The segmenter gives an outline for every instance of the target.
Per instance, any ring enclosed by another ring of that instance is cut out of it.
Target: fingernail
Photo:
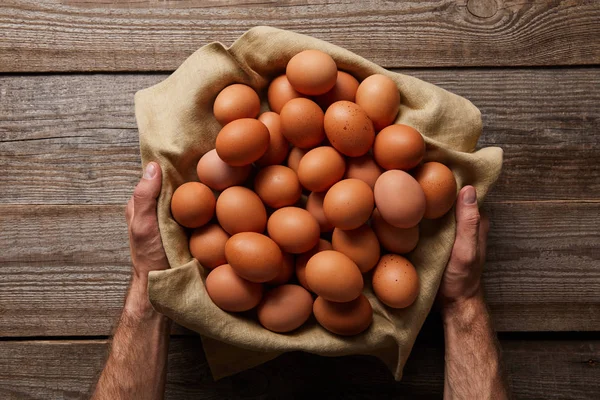
[[[464,204],[471,205],[475,203],[477,199],[476,196],[476,192],[475,190],[472,186],[468,186],[465,191],[463,198],[463,200]]]
[[[155,177],[156,175],[156,167],[155,163],[152,162],[147,165],[144,173],[143,176],[144,179],[151,179]]]

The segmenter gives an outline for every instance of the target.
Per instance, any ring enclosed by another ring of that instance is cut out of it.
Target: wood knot
[[[467,4],[467,8],[470,13],[475,16],[481,18],[489,18],[495,15],[498,10],[498,5],[497,0],[468,0]]]

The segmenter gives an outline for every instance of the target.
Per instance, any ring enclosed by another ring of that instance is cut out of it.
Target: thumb
[[[469,266],[477,260],[478,242],[480,219],[480,215],[477,202],[476,192],[474,186],[465,186],[459,193],[456,205],[456,219],[457,225],[455,242],[451,258],[451,262],[460,264],[462,266]]]
[[[142,178],[134,190],[133,197],[133,202],[134,216],[145,215],[149,213],[154,214],[156,213],[156,199],[160,193],[162,182],[162,174],[160,166],[155,162],[149,162],[146,167]]]

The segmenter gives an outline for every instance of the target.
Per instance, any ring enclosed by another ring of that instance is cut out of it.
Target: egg
[[[359,106],[361,106],[372,121],[376,130],[379,131],[394,122],[399,111],[401,98],[397,87],[394,81],[388,77],[380,74],[374,74],[363,80],[357,89],[355,101]]]
[[[276,113],[280,113],[282,108],[289,100],[300,97],[306,97],[294,89],[289,82],[285,74],[277,77],[270,83],[267,94],[270,110]]]
[[[267,224],[267,230],[270,237],[286,252],[296,254],[305,252],[311,249],[318,243],[320,232],[319,225],[313,216],[306,210],[296,207],[285,207],[275,211],[270,217]]]
[[[319,225],[321,232],[329,232],[333,230],[334,226],[329,222],[325,216],[323,209],[323,203],[326,192],[312,192],[308,197],[306,205],[306,209],[317,221]]]
[[[266,282],[267,284],[272,285],[281,285],[286,283],[290,281],[295,272],[295,259],[292,254],[284,253],[282,251],[283,257],[282,267],[276,277]]]
[[[307,283],[311,290],[327,300],[339,302],[347,302],[355,299],[361,294],[364,284],[361,272],[357,265],[347,256],[337,251],[331,250],[326,250],[313,255],[308,261],[305,272]]]
[[[373,273],[372,282],[373,290],[378,299],[389,307],[396,308],[405,308],[414,303],[419,293],[419,277],[412,263],[407,259],[399,255],[392,254],[388,254],[382,256]]]
[[[231,312],[242,312],[252,309],[260,303],[263,293],[263,288],[262,284],[250,282],[237,275],[229,264],[225,264],[215,268],[208,274],[205,284],[207,292],[213,303],[223,310]]]
[[[262,326],[271,331],[281,333],[293,331],[298,328],[306,322],[312,313],[313,301],[311,294],[306,289],[297,285],[287,284],[275,288],[267,292],[264,296],[262,301],[257,308],[257,313],[258,319]]]
[[[323,203],[323,209],[326,219],[336,227],[345,230],[355,229],[366,223],[371,216],[374,206],[374,199],[373,192],[369,186],[363,181],[356,179],[346,179],[337,183],[330,188],[325,196]]]
[[[346,100],[347,101],[354,102],[359,83],[353,76],[348,73],[338,70],[336,82],[333,88],[326,93],[315,97],[315,102],[321,106],[325,110],[332,104],[338,101]]]
[[[223,89],[216,97],[213,108],[213,112],[217,121],[223,125],[235,120],[245,118],[255,118],[258,114],[260,110],[260,100],[258,94],[249,86],[241,84],[233,84]]]
[[[269,146],[270,136],[268,128],[261,122],[255,119],[247,118],[243,118],[231,122],[224,126],[218,134],[216,140],[216,151],[220,158],[228,164],[232,166],[242,166],[250,164],[258,159],[265,154]]]
[[[266,210],[261,200],[258,195],[249,189],[239,186],[229,187],[219,195],[216,204],[216,215],[219,223],[223,228],[227,232],[231,235],[242,232],[256,232],[260,233],[265,230],[267,218]]]
[[[325,136],[323,125],[324,123],[324,113],[318,105],[309,99],[303,98],[297,98],[291,100],[285,104],[280,113],[281,123],[281,131],[284,137],[294,146],[306,149],[314,147],[320,144],[323,140]]]
[[[308,190],[315,192],[321,192],[328,189],[342,178],[345,172],[345,161],[341,154],[337,152],[334,148],[327,146],[321,146],[308,151],[302,158],[298,167],[298,177],[302,186]]]
[[[407,125],[399,124],[395,124],[387,127],[380,131],[375,140],[373,148],[374,157],[377,163],[382,167],[388,170],[393,169],[409,170],[417,166],[423,158],[426,148],[423,138],[417,130]]]
[[[346,169],[345,178],[353,178],[361,180],[368,184],[374,190],[375,183],[379,176],[384,172],[378,164],[376,163],[371,155],[366,154],[360,157],[351,157],[346,160]]]
[[[251,165],[247,165],[239,167],[233,167],[223,161],[218,155],[215,149],[213,149],[204,154],[200,159],[197,165],[197,174],[200,181],[215,191],[221,191],[229,187],[242,184],[248,177],[251,171]]]
[[[292,87],[301,93],[308,95],[318,95],[326,93],[334,87],[337,79],[337,66],[334,60],[327,54],[318,50],[306,50],[297,54],[290,59],[286,68],[286,75]]]
[[[324,239],[319,239],[318,245],[307,252],[300,254],[296,257],[295,266],[295,270],[296,276],[300,284],[307,290],[311,290],[307,283],[306,276],[306,266],[311,257],[319,252],[327,250],[332,250],[333,248],[331,243]]]
[[[213,193],[209,187],[199,182],[187,182],[178,187],[173,194],[171,201],[171,212],[174,219],[181,225],[188,228],[197,228],[209,222],[213,216],[215,211],[215,198]]]
[[[225,254],[227,261],[237,274],[243,278],[252,282],[263,283],[275,278],[280,272],[282,268],[283,258],[282,252],[274,241],[268,237],[259,233],[251,232],[244,232],[233,235],[226,243],[225,250]]]
[[[263,166],[281,164],[287,157],[289,149],[289,144],[281,132],[281,123],[280,116],[273,112],[265,112],[259,116],[258,120],[266,126],[270,135],[269,145],[266,152],[254,163],[259,166]]]
[[[371,226],[377,237],[381,245],[387,250],[393,253],[404,254],[414,250],[418,243],[419,237],[419,225],[409,228],[398,228],[386,222],[376,208],[373,212],[371,219]]]
[[[371,304],[363,294],[359,294],[361,295],[353,301],[343,303],[327,301],[322,297],[318,297],[313,304],[313,312],[319,324],[329,331],[335,334],[346,336],[356,335],[364,331],[371,325],[373,318],[373,312]]]
[[[261,169],[256,176],[254,182],[254,190],[265,204],[272,208],[279,208],[295,204],[301,196],[302,189],[297,175],[291,168],[281,165],[273,165]]]
[[[304,155],[309,151],[307,150],[296,147],[292,147],[292,149],[290,150],[287,162],[287,166],[289,167],[297,173],[300,161]]]
[[[355,157],[361,156],[367,153],[371,148],[375,139],[375,135],[373,124],[363,109],[356,104],[348,101],[338,101],[330,106],[327,110],[324,116],[324,126],[326,137],[334,148],[346,156]]]
[[[373,230],[366,224],[358,228],[351,230],[342,230],[337,228],[333,231],[332,240],[333,249],[347,256],[354,261],[362,273],[366,273],[375,267],[380,257],[380,244]]]
[[[404,171],[396,170],[391,170],[383,173],[378,179],[375,185],[374,192],[376,206],[384,219],[390,224],[399,228],[409,228],[413,227],[419,223],[423,217],[426,205],[424,193],[417,181],[410,175]]]
[[[230,236],[217,224],[210,224],[194,230],[191,235],[189,243],[190,252],[194,258],[196,258],[204,268],[213,269],[218,266],[226,263],[225,250],[225,245]]]
[[[431,219],[436,219],[441,217],[451,209],[457,197],[457,185],[455,177],[451,170],[444,165],[438,162],[427,162],[414,171],[414,177],[420,185],[424,192],[426,201],[426,205],[424,218]]]

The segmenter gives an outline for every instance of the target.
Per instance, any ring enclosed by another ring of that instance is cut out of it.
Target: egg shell
[[[387,254],[382,256],[373,273],[372,282],[373,290],[378,299],[389,307],[396,308],[405,308],[414,303],[419,293],[419,277],[412,263],[404,257],[394,254]]]
[[[362,81],[357,90],[355,102],[362,107],[372,121],[376,130],[379,131],[394,122],[399,112],[401,97],[397,87],[394,81],[388,77],[380,74],[374,74]]]
[[[225,250],[225,245],[230,236],[217,224],[210,224],[194,230],[191,235],[189,243],[190,254],[199,261],[202,266],[208,269],[213,269],[218,266],[226,263]]]
[[[457,197],[457,183],[454,175],[448,167],[438,162],[427,162],[414,171],[414,177],[420,185],[425,195],[426,203],[424,218],[431,219],[436,219],[441,217],[447,213],[452,207]]]
[[[306,204],[306,209],[317,221],[319,225],[321,232],[331,232],[334,228],[333,224],[328,221],[324,213],[323,208],[323,203],[326,192],[312,192],[308,197]]]
[[[333,88],[326,93],[315,97],[315,102],[321,106],[325,110],[332,104],[338,101],[342,101],[342,100],[354,102],[359,83],[353,76],[348,73],[338,70],[336,82]]]
[[[378,179],[375,185],[374,193],[376,206],[384,219],[390,224],[396,227],[403,228],[410,228],[416,226],[421,220],[425,212],[426,203],[424,193],[417,181],[410,175],[404,171],[396,170],[391,170],[383,173]]]
[[[377,208],[373,212],[371,219],[371,226],[377,237],[381,245],[387,250],[393,253],[402,254],[408,253],[413,250],[417,246],[419,238],[419,225],[409,228],[398,228],[386,222],[381,215]]]
[[[315,218],[306,210],[296,207],[285,207],[277,210],[270,216],[267,225],[267,230],[269,235],[284,251],[295,254],[303,253],[311,249],[318,243],[320,232],[319,226]]]
[[[375,139],[375,132],[371,121],[363,109],[355,103],[347,101],[338,101],[330,106],[327,110],[324,116],[324,128],[327,138],[333,147],[343,154],[352,157],[357,157],[366,154],[371,148]]]
[[[380,257],[380,244],[373,230],[366,224],[356,229],[345,231],[337,228],[333,231],[332,240],[333,249],[344,254],[354,261],[362,273],[366,273],[375,267]]]
[[[213,303],[223,310],[231,312],[241,312],[249,310],[255,307],[260,303],[263,293],[263,288],[262,284],[250,282],[237,275],[229,264],[225,264],[215,268],[208,274],[205,284],[207,292]]]
[[[294,255],[288,253],[282,252],[283,258],[282,267],[278,275],[274,278],[265,283],[271,285],[281,285],[286,283],[290,281],[295,272],[295,259]]]
[[[188,228],[197,228],[209,222],[215,214],[215,196],[209,187],[199,182],[187,182],[178,187],[173,194],[170,207],[173,218],[181,225]]]
[[[375,140],[373,151],[374,157],[377,163],[382,167],[388,170],[393,169],[409,170],[417,166],[422,160],[425,154],[426,146],[422,136],[417,130],[407,125],[399,124],[395,124],[387,127],[380,131]]]
[[[325,250],[316,254],[309,259],[305,270],[307,283],[311,290],[327,300],[339,302],[347,302],[355,299],[361,294],[364,284],[361,272],[357,265],[347,256],[337,251],[331,250]]]
[[[302,186],[308,190],[315,192],[320,192],[325,191],[342,178],[345,172],[346,165],[343,156],[333,148],[328,146],[321,146],[308,151],[302,158],[299,164],[298,171],[298,177]]]
[[[318,105],[309,99],[303,98],[297,98],[291,100],[285,104],[280,113],[281,123],[281,131],[284,137],[294,146],[306,149],[317,146],[322,142],[325,137],[324,126],[324,113]]]
[[[301,196],[302,190],[298,177],[294,171],[288,167],[280,165],[273,165],[264,168],[259,171],[254,181],[254,190],[265,204],[272,208],[279,208],[295,204]]]
[[[217,135],[215,148],[220,158],[228,164],[232,166],[242,166],[250,164],[258,159],[265,154],[269,146],[270,136],[268,128],[261,122],[255,119],[247,118],[235,120],[225,125]]]
[[[346,336],[356,335],[364,331],[371,325],[373,318],[373,310],[371,304],[362,293],[358,298],[350,302],[342,303],[328,301],[322,297],[318,297],[313,304],[313,312],[319,324],[329,331],[336,334]]]
[[[361,180],[368,184],[373,190],[378,177],[385,171],[378,165],[370,154],[366,154],[360,157],[349,157],[346,161],[346,171],[345,178],[352,178]]]
[[[306,278],[306,266],[310,258],[317,253],[323,251],[328,250],[332,250],[333,248],[331,243],[324,239],[320,239],[318,244],[312,249],[305,253],[300,254],[296,257],[295,268],[296,276],[300,284],[306,289],[310,291]]]
[[[287,157],[289,150],[289,142],[285,138],[281,132],[281,122],[280,117],[278,114],[269,111],[264,113],[259,116],[258,120],[264,124],[268,129],[270,136],[269,146],[266,152],[255,163],[259,166],[263,166],[281,164]]]
[[[223,228],[227,232],[231,235],[242,232],[256,232],[260,233],[265,230],[267,218],[266,209],[258,195],[249,189],[241,186],[234,186],[227,189],[220,194],[216,203],[216,215],[219,223]]]
[[[356,179],[346,179],[337,183],[331,187],[325,196],[323,203],[323,210],[327,220],[337,228],[344,230],[356,229],[367,222],[371,215],[374,207],[374,199],[373,192],[369,186],[363,181]]]
[[[221,125],[225,125],[234,120],[245,118],[255,118],[260,111],[260,100],[258,94],[249,86],[242,84],[233,84],[223,89],[217,96],[214,103],[213,110],[216,119]]]
[[[308,151],[307,149],[303,149],[296,147],[292,147],[292,148],[289,153],[287,162],[287,166],[289,167],[297,173],[298,171],[299,164],[302,158]]]
[[[267,94],[270,110],[276,113],[280,113],[285,103],[295,98],[306,97],[294,89],[289,82],[285,74],[277,77],[270,83]]]
[[[215,191],[221,191],[229,187],[242,184],[249,176],[252,168],[251,165],[236,167],[231,166],[223,161],[218,155],[215,149],[213,149],[204,154],[200,159],[197,165],[197,174],[200,181]]]
[[[243,278],[252,282],[261,283],[269,281],[277,276],[281,272],[283,261],[283,256],[281,251],[275,242],[267,236],[253,232],[244,232],[233,235],[226,243],[225,250],[225,254],[227,261],[237,274]]]
[[[287,284],[272,289],[265,294],[262,301],[257,308],[257,314],[259,322],[267,329],[279,333],[289,332],[298,328],[306,322],[312,313],[313,301],[311,294],[306,289],[297,285]]]
[[[286,69],[286,75],[292,87],[301,93],[308,95],[318,95],[326,93],[335,85],[337,78],[337,66],[334,60],[327,54],[318,50],[306,50],[297,54],[289,60]]]

